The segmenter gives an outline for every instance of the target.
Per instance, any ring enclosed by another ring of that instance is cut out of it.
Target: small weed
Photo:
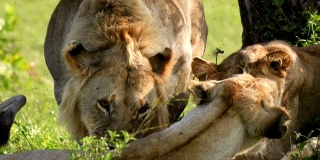
[[[300,133],[295,133],[296,135],[296,140],[298,143],[294,145],[292,151],[288,152],[286,156],[290,158],[292,160],[319,160],[320,158],[320,137],[312,137],[312,135],[314,131],[310,131],[307,136],[303,135]]]
[[[121,138],[120,134],[119,134],[114,131],[108,131],[109,135],[109,138],[102,137],[99,139],[95,137],[86,137],[80,141],[81,144],[78,149],[79,150],[84,152],[79,152],[79,151],[71,153],[71,158],[74,159],[80,160],[93,159],[106,160],[110,160],[115,157],[121,156],[122,151],[123,147],[124,149],[130,141],[135,140],[135,138],[127,132],[125,131],[121,131],[123,138]],[[114,147],[111,151],[109,146],[110,146]]]

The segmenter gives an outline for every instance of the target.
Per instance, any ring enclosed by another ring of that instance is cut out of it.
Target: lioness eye
[[[141,107],[138,111],[139,114],[143,114],[144,113],[150,108],[148,104],[145,104],[145,105]]]
[[[103,110],[107,110],[105,111],[110,112],[110,105],[109,101],[105,100],[102,100],[98,101],[98,107]]]
[[[237,69],[237,73],[239,74],[243,74],[244,71],[243,68],[239,67]]]

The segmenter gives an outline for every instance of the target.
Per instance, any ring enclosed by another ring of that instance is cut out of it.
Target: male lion
[[[247,74],[241,74],[222,81],[194,82],[190,84],[190,89],[195,95],[198,102],[198,106],[192,110],[180,121],[174,124],[168,128],[132,142],[128,147],[122,150],[122,156],[115,159],[120,160],[145,160],[149,159],[174,160],[180,159],[187,160],[228,160],[238,153],[243,152],[251,148],[266,137],[269,138],[280,138],[287,132],[288,115],[286,111],[283,107],[279,107],[276,100],[278,95],[273,92],[274,88],[267,83],[262,79],[256,79]],[[51,159],[54,157],[57,159],[69,159],[68,155],[71,155],[66,151],[45,151],[32,151],[3,156],[3,158],[12,159],[22,157],[25,159],[38,159],[36,158]]]
[[[291,142],[295,141],[294,131],[299,132],[303,131],[308,132],[308,130],[320,127],[319,122],[314,120],[316,118],[320,116],[320,110],[318,107],[320,103],[320,45],[316,45],[307,47],[296,48],[282,41],[271,41],[271,42],[249,46],[234,53],[228,57],[219,65],[207,62],[199,58],[195,58],[192,64],[192,68],[196,71],[199,70],[199,72],[195,72],[197,77],[201,80],[221,80],[229,77],[235,74],[241,73],[245,71],[254,77],[262,79],[269,83],[273,83],[280,86],[285,84],[284,91],[280,90],[276,90],[273,92],[278,92],[282,106],[285,106],[291,115],[290,132],[287,136],[280,140],[269,140],[265,141],[255,148],[255,152],[251,152],[236,158],[237,159],[280,159],[290,148]],[[310,125],[310,121],[315,123]]]
[[[192,57],[203,55],[207,32],[207,28],[204,18],[203,9],[201,0],[103,0],[61,0],[54,12],[49,23],[45,44],[45,56],[47,65],[54,80],[55,95],[59,108],[60,121],[66,124],[76,141],[88,135],[104,136],[107,130],[125,130],[131,133],[137,133],[137,138],[150,133],[163,128],[178,117],[186,105],[188,96],[186,92],[187,85],[191,77],[191,67]],[[182,100],[169,103],[174,96]],[[169,117],[168,109],[172,116]]]

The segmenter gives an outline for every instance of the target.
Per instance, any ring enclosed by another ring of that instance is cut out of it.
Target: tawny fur
[[[116,157],[117,160],[137,159],[142,160],[156,159],[167,160],[185,159],[186,160],[212,160],[223,160],[230,159],[235,155],[250,149],[266,137],[273,138],[280,138],[286,133],[288,120],[289,119],[287,111],[282,107],[277,106],[276,101],[276,95],[271,92],[275,89],[260,79],[256,79],[247,74],[241,74],[222,81],[194,82],[190,83],[190,89],[200,101],[197,107],[192,110],[180,121],[162,131],[154,133],[146,137],[137,140],[130,143],[128,147],[122,150],[122,157]],[[51,159],[69,159],[70,152],[66,151],[51,151],[41,150],[39,151],[32,151],[9,155],[5,155],[0,158],[11,159],[19,158],[30,159],[39,157]]]
[[[320,124],[316,123],[311,125],[307,125],[308,122],[312,122],[314,118],[319,117],[320,111],[317,107],[320,102],[320,71],[317,66],[320,66],[320,45],[296,48],[282,41],[272,41],[267,43],[251,45],[232,54],[228,57],[219,65],[212,64],[199,58],[194,59],[192,66],[194,70],[197,70],[205,68],[206,71],[199,72],[198,78],[202,80],[208,80],[212,79],[221,80],[230,77],[234,74],[240,73],[245,71],[255,77],[262,79],[268,83],[272,83],[281,87],[284,83],[284,87],[274,91],[274,92],[278,92],[280,99],[278,99],[279,103],[289,111],[291,116],[290,131],[291,134],[280,140],[268,140],[264,141],[252,151],[236,158],[237,160],[248,159],[280,159],[292,147],[290,147],[295,140],[294,132],[304,132],[305,135],[312,129],[318,128]]]
[[[60,122],[65,123],[72,136],[77,140],[89,135],[104,136],[108,130],[125,130],[136,134],[140,137],[165,128],[169,124],[176,119],[185,107],[187,100],[180,105],[170,104],[173,97],[187,94],[187,85],[192,76],[190,65],[193,57],[203,55],[206,40],[207,30],[201,0],[192,1],[174,0],[157,1],[149,0],[78,0],[61,0],[54,12],[49,23],[45,44],[45,56],[47,65],[54,80],[55,96],[59,106],[59,116]],[[102,99],[110,105],[105,109],[97,105]],[[145,106],[150,106],[146,113],[139,113],[139,109]],[[168,105],[172,105],[176,108],[169,108],[170,114],[167,108]]]
[[[273,88],[264,82],[254,78],[247,74],[243,74],[221,81],[195,82],[189,85],[192,92],[202,93],[194,96],[203,100],[197,107],[189,112],[181,121],[160,132],[155,133],[147,137],[135,141],[122,151],[122,156],[118,160],[127,159],[159,159],[168,160],[183,159],[190,160],[195,159],[208,160],[212,159],[219,160],[232,159],[232,157],[238,153],[244,152],[259,143],[265,136],[270,138],[275,135],[270,135],[270,128],[274,133],[279,132],[276,138],[281,138],[286,132],[286,126],[289,118],[285,108],[277,106],[275,101],[276,97],[272,92]]]

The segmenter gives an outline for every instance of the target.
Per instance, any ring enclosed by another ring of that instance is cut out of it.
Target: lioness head
[[[211,80],[222,80],[231,77],[235,74],[247,73],[251,75],[256,78],[260,79],[272,87],[274,90],[272,91],[276,98],[276,102],[280,105],[281,100],[285,85],[285,79],[288,71],[295,57],[294,51],[289,46],[284,43],[280,41],[275,41],[263,45],[259,44],[249,46],[236,52],[232,54],[224,60],[221,64],[217,65],[213,63],[208,62],[203,59],[199,58],[194,58],[192,64],[192,71],[200,81]]]
[[[212,80],[201,82],[193,82],[189,85],[191,90],[195,96],[199,107],[213,107],[226,105],[227,112],[220,117],[221,121],[214,121],[214,123],[223,123],[227,129],[221,129],[222,131],[217,130],[215,134],[220,135],[221,133],[226,131],[235,132],[239,131],[236,137],[229,137],[235,141],[234,143],[241,143],[241,149],[237,152],[241,152],[253,147],[255,145],[263,138],[278,139],[282,138],[286,133],[288,129],[289,115],[285,108],[278,105],[276,99],[277,95],[272,92],[276,89],[266,83],[261,79],[257,79],[246,73],[242,74],[236,74],[231,77],[221,81]],[[244,132],[240,134],[239,125],[243,126]],[[218,98],[220,98],[220,103],[216,103]],[[228,133],[223,133],[227,135]],[[238,145],[240,144],[233,144]]]
[[[296,77],[296,73],[290,69],[294,68],[298,69],[297,63],[299,60],[292,46],[282,41],[272,41],[267,43],[251,45],[236,52],[227,57],[222,63],[218,65],[211,63],[199,58],[194,59],[192,65],[192,69],[197,78],[202,81],[211,79],[222,80],[231,77],[235,74],[243,73],[247,73],[251,75],[255,78],[269,85],[272,90],[271,95],[274,97],[274,106],[282,106],[286,107],[293,118],[298,114],[290,108],[293,107],[287,103],[283,103],[286,98],[288,102],[288,93],[284,90],[291,87],[294,91],[295,86],[288,85],[287,77],[291,78]],[[255,148],[258,153],[265,149],[268,150],[274,150],[275,154],[283,152],[280,148],[278,152],[277,150],[270,147],[271,141],[267,141],[266,143],[260,145]],[[276,141],[275,145],[279,145],[279,148],[288,144],[290,144],[288,136],[286,138],[280,141]],[[293,125],[291,125],[297,123],[293,120],[289,127],[292,131]],[[289,97],[289,101],[293,101],[294,97]],[[254,156],[255,158],[250,159],[255,159],[258,157]]]
[[[179,76],[190,76],[190,68],[174,71],[178,68],[184,66],[183,62],[177,63],[177,59],[184,59],[178,56],[172,48],[172,38],[166,36],[163,24],[159,23],[157,17],[152,17],[151,13],[141,1],[96,1],[84,0],[81,4],[69,35],[68,35],[65,46],[62,52],[64,61],[69,69],[70,77],[64,89],[62,101],[59,107],[60,113],[60,120],[66,123],[70,131],[77,140],[89,135],[104,136],[108,130],[125,130],[131,133],[144,133],[145,130],[150,129],[157,130],[165,127],[169,122],[168,112],[166,106],[171,96],[177,93],[186,91],[186,82],[179,82]]]

